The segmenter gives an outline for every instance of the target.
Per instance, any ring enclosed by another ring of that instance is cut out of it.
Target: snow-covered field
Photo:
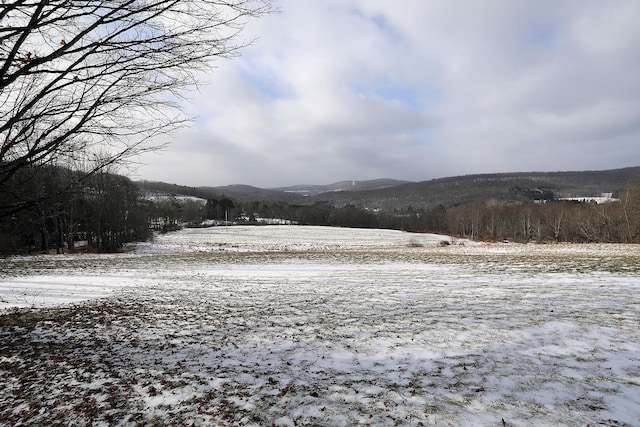
[[[640,424],[640,247],[620,245],[545,245],[471,244],[439,245],[447,237],[380,230],[362,230],[291,226],[201,228],[167,234],[124,254],[17,257],[0,260],[0,397],[0,425],[354,425],[634,426]]]

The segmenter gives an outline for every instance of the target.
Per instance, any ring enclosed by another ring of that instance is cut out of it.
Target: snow
[[[395,230],[330,228],[314,226],[274,226],[224,226],[201,229],[185,229],[175,234],[159,234],[153,243],[138,245],[138,253],[187,252],[206,252],[219,250],[250,251],[294,251],[372,248],[414,245],[437,245],[442,241],[451,241],[451,237],[431,234],[407,233]],[[460,239],[459,243],[472,243]]]
[[[0,359],[0,424],[16,425],[21,423],[123,425],[175,423],[182,425],[503,425],[526,426],[549,425],[639,425],[640,411],[640,248],[629,245],[552,245],[474,244],[439,246],[448,237],[381,230],[361,230],[276,225],[272,227],[220,227],[165,234],[124,254],[48,256],[0,260]]]
[[[144,199],[156,202],[159,201],[169,201],[176,200],[182,202],[188,201],[198,203],[203,205],[207,203],[207,200],[199,197],[194,196],[180,195],[171,194],[163,192],[147,192],[144,197]]]
[[[122,285],[122,277],[116,276],[111,278],[88,275],[69,276],[63,275],[39,275],[13,278],[9,281],[0,282],[0,307],[5,308],[24,307],[53,307],[65,304],[81,302],[90,299],[106,297]]]

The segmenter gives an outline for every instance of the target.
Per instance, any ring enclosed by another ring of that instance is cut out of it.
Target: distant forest
[[[613,195],[619,199],[605,203],[565,200],[502,202],[491,201],[466,203],[447,207],[441,205],[431,208],[421,208],[415,209],[410,206],[392,211],[373,211],[351,205],[336,207],[326,203],[317,203],[312,206],[291,205],[277,202],[234,202],[230,212],[233,217],[247,223],[254,223],[258,217],[267,218],[285,218],[300,224],[360,228],[378,228],[441,234],[477,240],[490,241],[535,242],[541,243],[562,242],[586,243],[594,242],[640,243],[640,179],[635,179],[621,191]],[[207,217],[216,217],[205,208]]]
[[[118,174],[101,171],[78,181],[77,172],[52,166],[22,171],[13,177],[11,183],[0,192],[0,206],[12,206],[14,193],[18,191],[27,202],[9,211],[2,211],[0,218],[0,254],[27,254],[76,251],[109,252],[120,251],[127,243],[149,239],[153,231],[166,232],[182,227],[196,227],[227,222],[237,224],[257,224],[286,220],[291,223],[342,227],[395,229],[416,232],[435,233],[478,240],[526,242],[607,242],[640,243],[640,178],[634,178],[612,196],[617,200],[606,203],[582,202],[563,200],[500,201],[495,200],[475,201],[448,206],[440,205],[430,208],[409,206],[387,210],[372,210],[349,204],[337,207],[326,201],[317,201],[310,205],[302,205],[280,200],[256,200],[227,197],[213,192],[200,194],[200,199],[167,192],[152,194],[145,185]],[[41,194],[53,195],[42,200]]]
[[[139,186],[126,177],[103,171],[84,177],[81,173],[55,166],[25,167],[13,175],[0,192],[0,254],[28,254],[54,252],[73,252],[81,241],[83,249],[95,252],[114,252],[120,250],[126,242],[145,240],[150,237],[149,219],[152,214],[151,207],[141,196]]]

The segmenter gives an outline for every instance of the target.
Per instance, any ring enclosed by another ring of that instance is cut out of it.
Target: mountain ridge
[[[414,182],[412,181],[400,180],[388,178],[377,178],[379,179],[365,180],[346,180],[324,185],[313,185],[306,184],[282,187],[270,188],[272,190],[295,193],[301,195],[306,196],[328,192],[340,191],[361,190],[381,189]]]
[[[365,193],[357,192],[326,193],[308,198],[305,204],[312,204],[321,202],[331,204],[337,207],[352,205],[369,209],[391,210],[408,206],[430,208],[440,205],[447,207],[467,203],[494,200],[498,202],[516,202],[536,199],[536,194],[545,192],[552,193],[552,198],[584,196],[596,196],[602,193],[614,193],[622,189],[631,178],[640,175],[640,166],[617,169],[594,171],[526,172],[518,172],[487,174],[475,174],[441,178],[406,184],[386,189],[376,190]]]
[[[541,172],[511,172],[461,175],[414,182],[385,178],[361,181],[342,181],[325,185],[300,185],[272,188],[262,188],[246,185],[232,185],[216,187],[191,187],[157,182],[141,181],[142,188],[176,194],[183,194],[207,199],[224,197],[234,199],[268,201],[300,205],[328,204],[338,207],[350,205],[375,210],[393,210],[410,206],[428,208],[440,205],[451,206],[467,203],[493,200],[502,203],[565,197],[587,197],[620,191],[631,178],[640,175],[640,166],[603,170]]]

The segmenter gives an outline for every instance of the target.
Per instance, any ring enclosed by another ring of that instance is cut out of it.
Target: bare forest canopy
[[[235,199],[285,202],[305,206],[324,204],[339,207],[350,205],[365,209],[391,211],[410,207],[430,209],[441,205],[448,207],[469,203],[493,200],[503,203],[541,199],[557,199],[571,197],[591,197],[619,191],[633,178],[640,175],[640,166],[619,169],[596,171],[541,172],[481,174],[450,177],[418,182],[384,179],[364,181],[343,181],[326,185],[297,185],[272,189],[264,189],[243,185],[235,185],[220,187],[190,187],[159,182],[141,181],[140,186],[147,191],[162,191],[169,194],[182,194],[206,199],[223,195]]]
[[[448,207],[474,202],[494,200],[501,203],[542,199],[556,199],[570,197],[587,197],[598,196],[602,193],[614,193],[623,188],[631,178],[640,175],[640,166],[620,169],[597,171],[547,172],[534,172],[483,174],[450,177],[406,184],[366,191],[355,191],[324,193],[308,198],[304,203],[311,204],[323,201],[336,206],[354,205],[369,209],[394,210],[408,207],[429,209],[441,205]]]
[[[550,242],[555,241],[582,242],[638,242],[640,238],[640,166],[613,170],[593,171],[505,173],[459,176],[420,182],[410,182],[387,179],[367,181],[344,181],[327,185],[300,185],[275,189],[264,189],[240,185],[220,187],[188,187],[156,182],[140,182],[141,188],[148,193],[158,192],[168,195],[186,195],[203,199],[208,218],[218,220],[237,218],[241,223],[256,222],[258,218],[278,218],[305,224],[353,227],[388,228],[411,231],[441,233],[476,239]],[[610,203],[596,204],[591,201],[603,193],[608,193]],[[224,210],[220,209],[223,200],[231,200],[234,207]]]
[[[135,182],[124,176],[102,170],[82,179],[78,186],[80,172],[58,166],[49,165],[22,169],[16,172],[12,179],[23,183],[21,190],[24,196],[37,201],[40,194],[56,194],[0,219],[0,254],[88,251],[110,252],[122,250],[127,243],[149,239],[153,230],[168,231],[187,226],[197,227],[220,224],[245,224],[288,223],[345,227],[380,228],[433,233],[490,241],[551,242],[613,242],[640,243],[640,167],[603,171],[473,175],[413,183],[388,180],[338,183],[326,186],[326,191],[310,196],[301,196],[302,185],[296,191],[265,189],[241,185],[220,187],[190,187],[158,182]],[[595,203],[590,200],[601,193],[609,193],[608,203]],[[349,188],[357,187],[370,189],[354,191],[335,190],[345,185]],[[323,186],[316,186],[311,193],[321,191]],[[578,195],[572,201],[562,199]]]

